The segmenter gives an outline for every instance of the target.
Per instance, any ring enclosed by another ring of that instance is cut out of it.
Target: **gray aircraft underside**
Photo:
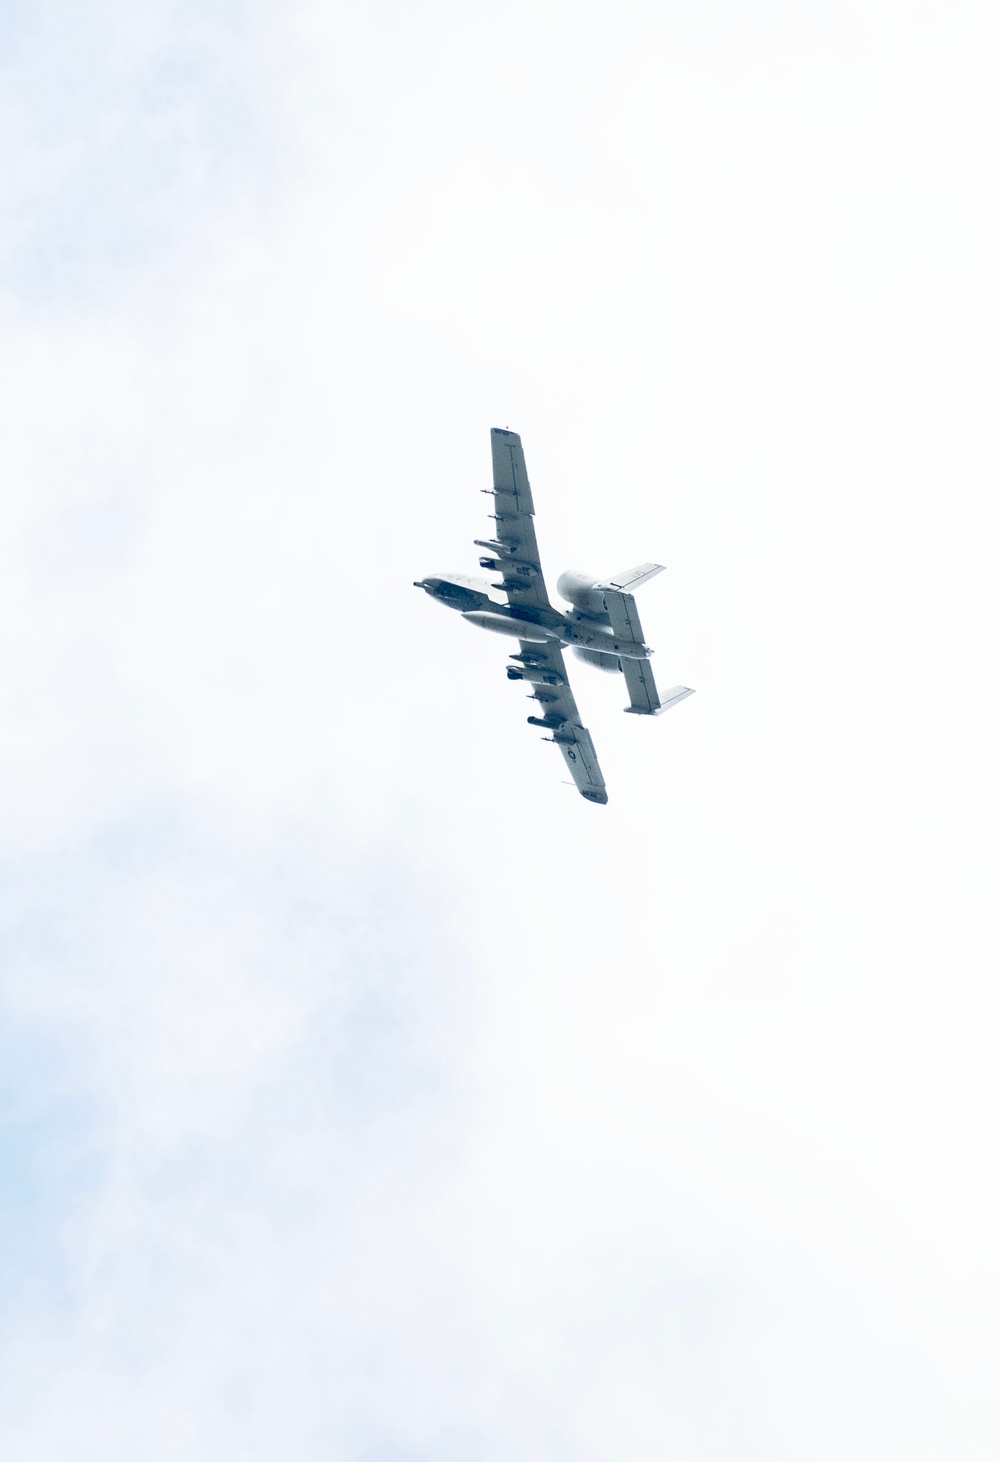
[[[559,745],[578,790],[589,802],[607,803],[607,791],[590,735],[583,725],[570,687],[562,649],[569,646],[577,657],[602,669],[623,675],[630,699],[627,713],[657,716],[694,692],[679,685],[660,695],[655,684],[633,593],[664,567],[647,562],[601,583],[581,573],[565,572],[557,581],[557,592],[573,607],[564,613],[549,603],[533,526],[534,509],[520,438],[516,433],[496,428],[491,431],[496,538],[474,542],[491,555],[479,558],[480,567],[500,574],[499,583],[461,574],[428,576],[415,584],[478,627],[518,639],[518,652],[510,655],[507,678],[529,682],[541,714],[527,717],[529,724],[551,731],[549,739]]]

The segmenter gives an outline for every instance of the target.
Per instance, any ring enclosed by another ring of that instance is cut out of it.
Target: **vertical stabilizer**
[[[661,697],[657,689],[649,658],[632,659],[622,656],[621,663],[631,704],[625,709],[632,714],[658,715],[694,692],[691,688],[680,686],[673,687]],[[608,584],[598,586],[604,593],[605,602],[615,635],[641,646],[645,643],[633,595],[619,590]]]

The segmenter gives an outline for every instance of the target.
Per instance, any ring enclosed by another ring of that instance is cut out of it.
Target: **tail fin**
[[[648,660],[622,660],[623,668],[631,702],[625,709],[628,714],[659,715],[695,692],[692,688],[681,686],[672,687],[661,695],[656,688],[650,665]]]
[[[638,646],[643,646],[644,642],[642,629],[633,595],[619,591],[606,583],[594,586],[603,593],[605,606],[609,617],[612,629],[617,638],[633,642]]]
[[[648,658],[632,659],[622,656],[621,663],[631,702],[626,711],[634,714],[657,715],[694,693],[692,688],[681,686],[674,686],[661,697],[657,689]],[[622,591],[617,583],[610,581],[595,587],[602,590],[614,633],[622,639],[628,639],[640,646],[645,644],[633,594]],[[660,571],[659,565],[642,565],[630,572],[635,576],[630,580],[633,587]]]
[[[631,703],[625,708],[627,713],[647,715],[658,715],[694,692],[691,688],[680,686],[673,687],[661,696],[656,686],[649,658],[629,659],[622,657],[621,663]]]
[[[663,571],[664,566],[653,563],[643,563],[616,575],[603,582],[595,583],[593,587],[598,593],[602,593],[613,631],[617,636],[640,645],[644,643],[641,625],[632,591]]]

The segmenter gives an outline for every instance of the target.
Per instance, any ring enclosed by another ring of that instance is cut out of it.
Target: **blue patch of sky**
[[[136,477],[142,484],[141,462],[123,464],[97,452],[80,451],[66,465],[60,463],[60,476],[70,480],[79,500],[79,483],[98,484],[87,500],[60,501],[37,512],[24,537],[21,549],[23,563],[37,575],[41,587],[50,593],[53,580],[63,593],[68,589],[105,589],[114,584],[116,574],[131,567],[146,524],[148,506],[135,489]]]
[[[198,7],[174,6],[158,32],[119,41],[114,8],[81,17],[77,7],[43,6],[31,20],[22,12],[0,62],[0,83],[7,97],[2,113],[8,160],[3,223],[6,287],[32,308],[65,310],[69,306],[99,305],[127,293],[138,275],[160,262],[179,267],[205,249],[205,223],[228,206],[259,205],[280,186],[281,158],[256,27],[257,8],[218,4]]]
[[[62,857],[53,860],[24,858],[0,868],[0,972],[0,1140],[0,1313],[33,1287],[43,1287],[50,1303],[66,1299],[67,1274],[63,1241],[66,1224],[99,1182],[104,1168],[96,1143],[99,1113],[75,1070],[73,1032],[62,1022],[46,1019],[3,999],[6,980],[27,981],[46,978],[51,970],[70,958],[79,934],[71,906],[79,887]]]
[[[355,937],[349,940],[341,973],[349,996],[343,1008],[331,1007],[329,1022],[319,1021],[310,1033],[307,1044],[315,1055],[325,1047],[333,1059],[327,1062],[331,1097],[345,1117],[371,1118],[432,1112],[452,1094],[437,1038],[450,1039],[446,1031],[468,1031],[472,1012],[461,979],[469,970],[448,930],[446,918],[422,908],[412,874],[395,862],[370,871],[366,886],[359,889],[351,920]]]
[[[50,1305],[69,1303],[69,1274],[65,1263],[64,1236],[66,1224],[98,1184],[104,1168],[94,1145],[96,1114],[85,1093],[66,1084],[67,1051],[60,1041],[25,1031],[21,1024],[0,1020],[0,1316],[32,1290],[43,1287]]]
[[[358,853],[345,874],[342,848],[331,863],[291,829],[252,849],[231,844],[197,805],[147,807],[98,829],[75,845],[0,868],[0,960],[21,982],[39,979],[47,992],[39,1014],[14,1011],[0,1030],[0,1304],[34,1284],[58,1303],[65,1281],[63,1245],[69,1223],[104,1176],[104,1110],[87,1089],[95,1011],[81,1022],[73,995],[98,978],[99,1000],[129,1004],[145,982],[171,980],[171,958],[186,960],[215,934],[234,928],[250,934],[231,957],[251,962],[253,978],[305,988],[309,1022],[292,1055],[294,1072],[261,1073],[254,1107],[267,1110],[271,1082],[281,1085],[282,1129],[309,1130],[321,1112],[346,1135],[381,1134],[379,1145],[390,1152],[434,1131],[435,1116],[455,1099],[447,1055],[438,1041],[443,1029],[450,1045],[468,1024],[468,962],[459,956],[445,889],[416,874],[420,848],[403,846],[385,858]],[[191,1132],[175,1163],[190,1176],[220,1157],[216,1136]],[[149,965],[145,954],[162,946],[174,950]],[[169,1185],[177,1176],[168,1162],[159,1176]]]
[[[357,1454],[360,1462],[430,1462],[431,1457],[438,1458],[441,1454],[438,1449],[439,1444],[436,1438],[430,1447],[415,1448],[409,1444],[404,1446],[394,1442],[386,1443],[380,1442],[365,1447]],[[477,1444],[480,1439],[476,1436],[465,1440],[473,1442],[473,1450],[465,1455],[481,1455],[481,1449]]]

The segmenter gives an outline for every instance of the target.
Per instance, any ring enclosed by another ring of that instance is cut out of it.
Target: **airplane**
[[[510,680],[528,682],[543,714],[528,716],[527,723],[553,732],[547,739],[559,746],[578,791],[591,803],[607,804],[607,791],[589,731],[583,726],[569,682],[562,650],[565,645],[580,659],[603,670],[623,674],[630,699],[627,713],[657,716],[694,693],[690,687],[676,686],[661,696],[655,685],[633,592],[663,570],[662,564],[644,563],[602,582],[578,572],[563,573],[557,581],[557,593],[573,607],[565,613],[550,605],[533,526],[534,507],[519,435],[496,427],[491,432],[493,488],[482,490],[494,497],[496,538],[473,542],[490,554],[479,559],[480,567],[500,574],[499,583],[462,574],[434,575],[414,582],[434,600],[460,613],[467,622],[485,630],[516,638],[520,644],[505,672]]]

